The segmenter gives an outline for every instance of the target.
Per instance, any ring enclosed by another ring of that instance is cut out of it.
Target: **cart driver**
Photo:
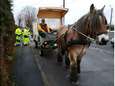
[[[38,31],[40,35],[40,36],[44,36],[43,32],[44,33],[47,32],[45,33],[50,33],[52,31],[50,27],[47,27],[49,26],[45,23],[45,19],[42,19],[40,24],[38,26]]]

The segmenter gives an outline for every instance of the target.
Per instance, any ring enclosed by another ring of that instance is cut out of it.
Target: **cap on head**
[[[45,19],[44,18],[40,21],[43,23],[45,23]]]

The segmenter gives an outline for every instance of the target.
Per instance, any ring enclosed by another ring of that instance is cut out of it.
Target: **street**
[[[93,44],[90,47],[87,51],[85,56],[84,56],[82,60],[81,65],[80,81],[80,86],[113,86],[114,84],[114,53],[114,49],[112,48],[110,43],[107,43],[109,44],[105,46],[101,46]],[[61,65],[56,62],[56,51],[52,52],[53,53],[49,52],[49,56],[44,57],[40,57],[39,54],[38,50],[34,50],[34,53],[36,61],[38,65],[38,67],[42,72],[43,79],[45,80],[46,86],[75,86],[71,84],[67,77],[68,73],[69,72],[65,69],[64,64]]]
[[[16,86],[44,86],[40,72],[40,71],[37,67],[35,62],[33,58],[33,54],[31,48],[26,46],[24,48],[24,46],[22,47],[17,47],[16,50],[16,58],[13,68],[13,77],[15,77],[15,80]]]
[[[16,60],[13,69],[14,74],[17,86],[55,86],[74,86],[69,80],[68,78],[69,70],[66,70],[64,63],[63,61],[63,64],[58,64],[56,60],[57,52],[56,48],[54,51],[52,51],[48,52],[48,55],[44,57],[40,57],[39,53],[39,49],[35,49],[34,47],[34,43],[30,45],[32,46],[30,47],[17,47],[16,50]],[[109,42],[107,45],[103,46],[92,44],[91,45],[87,50],[86,54],[83,58],[81,64],[81,72],[79,76],[80,85],[78,86],[113,86],[114,84],[114,49]]]

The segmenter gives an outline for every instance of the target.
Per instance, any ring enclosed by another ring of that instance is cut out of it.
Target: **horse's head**
[[[89,22],[90,20],[91,35],[92,37],[97,39],[97,43],[101,45],[106,45],[109,39],[109,37],[107,31],[107,22],[106,18],[103,13],[104,8],[105,6],[98,10],[96,10],[93,4],[90,6],[90,11],[89,16],[90,14]]]

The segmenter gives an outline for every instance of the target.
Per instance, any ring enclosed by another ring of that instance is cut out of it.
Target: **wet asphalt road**
[[[14,78],[15,76],[16,86],[44,86],[40,71],[36,65],[35,60],[34,62],[33,56],[32,49],[28,47],[17,47],[16,52],[16,60],[14,64],[13,70]]]
[[[32,49],[28,47],[18,47],[16,50],[16,63],[15,61],[14,66],[13,70],[16,81],[17,86],[44,86],[44,82],[45,84],[45,86],[74,86],[74,85],[70,83],[67,77],[68,73],[69,73],[68,70],[65,69],[64,64],[57,64],[56,60],[57,52],[57,51],[47,53],[50,54],[45,57],[40,57],[39,54],[39,50],[32,48],[34,49]],[[80,85],[78,86],[114,86],[114,51],[110,43],[109,42],[107,46],[90,45],[92,46],[87,50],[87,51],[86,55],[83,58],[81,64],[81,68],[80,81]]]
[[[81,64],[81,68],[80,81],[80,85],[78,86],[114,86],[114,52],[112,47],[109,42],[107,46],[92,45],[90,47],[87,51],[86,55],[83,58]],[[69,72],[65,69],[64,64],[57,64],[56,59],[57,54],[56,51],[52,53],[51,52],[47,53],[50,54],[45,57],[40,57],[38,53],[38,50],[34,50],[36,56],[35,57],[36,60],[38,65],[40,68],[42,70],[45,81],[48,84],[45,86],[74,86],[74,85],[70,83],[67,77],[67,76]]]

